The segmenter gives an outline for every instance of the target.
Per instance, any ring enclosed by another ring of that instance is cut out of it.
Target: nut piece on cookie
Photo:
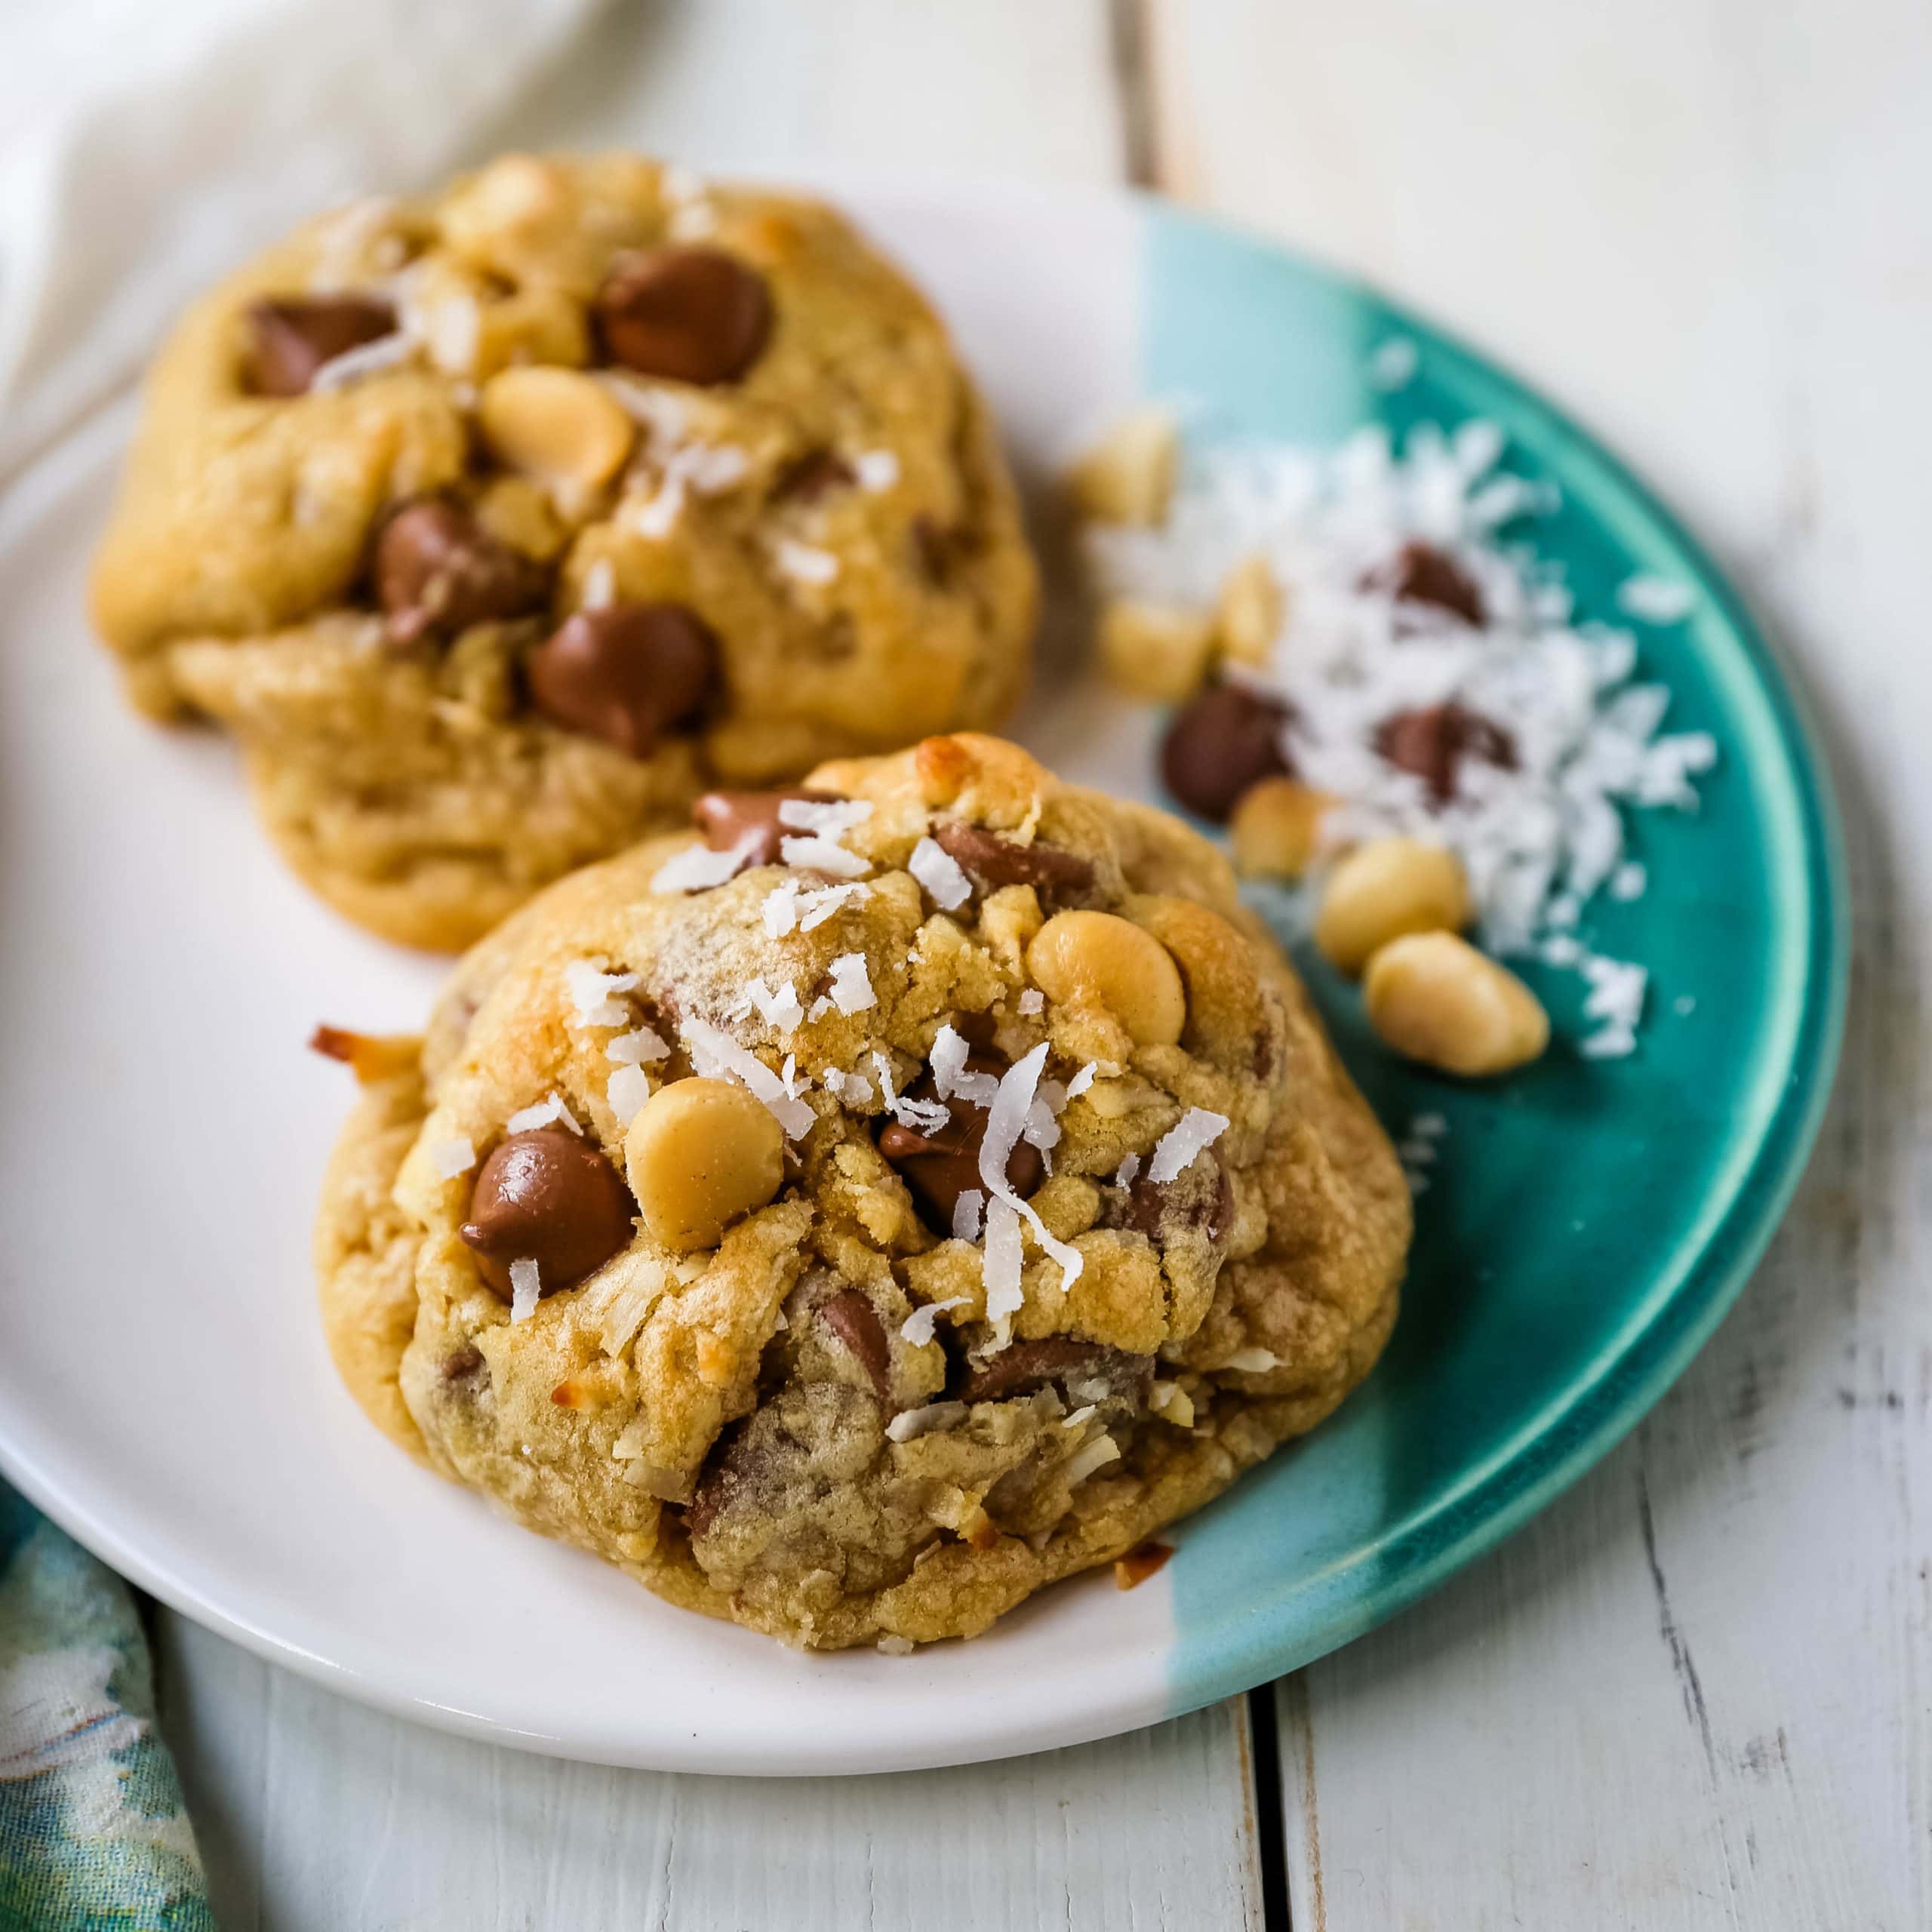
[[[468,955],[405,1068],[365,1094],[331,1171],[316,1243],[332,1351],[366,1410],[399,1441],[534,1529],[593,1550],[672,1601],[817,1648],[969,1635],[1056,1577],[1120,1560],[1328,1411],[1368,1370],[1389,1331],[1409,1234],[1408,1197],[1395,1155],[1332,1054],[1281,949],[1240,905],[1228,866],[1178,820],[1060,783],[1017,746],[962,733],[889,757],[828,763],[789,791],[706,795],[691,832],[651,840],[555,884]]]
[[[93,568],[93,613],[140,709],[209,718],[241,741],[255,807],[285,857],[343,914],[389,937],[438,949],[465,946],[565,872],[683,823],[700,794],[793,786],[811,767],[1000,721],[1026,685],[1038,589],[1017,497],[989,411],[926,299],[841,215],[817,202],[716,183],[625,155],[503,157],[427,195],[321,216],[238,271],[189,309],[156,362],[118,503]]]

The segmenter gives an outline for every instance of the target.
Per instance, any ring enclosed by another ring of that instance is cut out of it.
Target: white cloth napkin
[[[459,160],[595,14],[601,0],[86,0],[86,4],[14,6],[0,15],[0,482],[137,371],[181,306],[198,288],[306,215],[364,192],[420,186]]]

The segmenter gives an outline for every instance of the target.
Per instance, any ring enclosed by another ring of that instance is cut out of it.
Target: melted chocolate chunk
[[[804,835],[780,823],[779,808],[789,799],[838,803],[842,795],[800,788],[783,791],[716,791],[702,795],[693,806],[693,821],[703,834],[708,848],[718,851],[730,851],[748,833],[755,830],[760,835],[749,863],[755,866],[777,863],[783,837]]]
[[[531,560],[490,535],[464,509],[438,498],[409,504],[389,518],[377,539],[372,561],[377,598],[386,616],[387,635],[393,643],[408,644],[431,634],[451,638],[472,624],[523,616],[540,608],[547,595],[544,574]]]
[[[851,466],[836,451],[826,448],[808,451],[787,463],[774,481],[770,494],[773,501],[788,501],[809,506],[838,491],[852,487],[857,479]]]
[[[1128,1190],[1123,1223],[1158,1247],[1183,1231],[1201,1230],[1217,1247],[1226,1241],[1233,1221],[1233,1200],[1231,1182],[1225,1166],[1212,1154],[1208,1156],[1212,1180],[1192,1168],[1168,1183],[1155,1183],[1142,1176]]]
[[[980,827],[957,822],[944,822],[934,826],[931,835],[934,840],[983,891],[1020,884],[1034,886],[1044,903],[1054,906],[1084,897],[1093,888],[1095,875],[1091,863],[1075,854],[1038,841],[1026,844]]]
[[[1281,740],[1294,713],[1287,704],[1235,684],[1220,684],[1203,691],[1178,713],[1168,728],[1161,752],[1163,777],[1169,790],[1188,809],[1216,822],[1225,822],[1244,792],[1263,778],[1294,774]]]
[[[947,1392],[953,1398],[968,1403],[1007,1400],[1072,1380],[1103,1381],[1134,1393],[1136,1401],[1142,1400],[1154,1371],[1155,1358],[1069,1336],[1054,1336],[1016,1342],[979,1365],[966,1364]]]
[[[595,297],[595,311],[605,346],[611,359],[641,374],[699,385],[714,385],[737,379],[756,361],[767,343],[772,324],[772,305],[764,278],[734,256],[715,248],[675,246],[626,257],[612,269]]]
[[[306,394],[322,365],[352,349],[395,332],[396,313],[388,303],[358,295],[336,295],[291,299],[262,299],[252,303],[246,313],[250,337],[243,366],[247,386],[255,394],[281,399]]]
[[[623,1179],[595,1145],[559,1125],[512,1134],[493,1149],[478,1174],[461,1238],[477,1254],[479,1273],[500,1297],[510,1297],[510,1263],[526,1258],[537,1262],[542,1295],[571,1287],[629,1243],[634,1231],[635,1201]]]
[[[1483,623],[1484,611],[1480,589],[1451,556],[1435,546],[1416,540],[1404,544],[1389,561],[1370,573],[1363,580],[1364,587],[1384,590],[1399,601],[1432,606],[1451,612],[1473,626]]]
[[[681,605],[635,602],[578,611],[531,654],[525,669],[531,695],[539,711],[568,729],[605,740],[635,758],[649,755],[664,731],[689,721],[703,703],[715,680],[718,656],[716,638],[700,619]]]
[[[1509,732],[1484,716],[1453,700],[1438,706],[1400,712],[1385,720],[1376,730],[1374,744],[1379,755],[1389,763],[1422,779],[1435,806],[1445,806],[1456,795],[1460,767],[1466,758],[1512,771],[1518,763],[1515,742]]]
[[[463,1344],[450,1352],[440,1364],[440,1378],[446,1383],[469,1380],[484,1368],[485,1359],[480,1351],[472,1344]]]
[[[892,1400],[891,1350],[886,1334],[870,1298],[860,1288],[848,1287],[818,1304],[814,1313],[857,1361],[867,1375],[881,1401],[890,1406]]]
[[[947,1127],[931,1135],[891,1121],[880,1130],[877,1143],[881,1154],[905,1178],[925,1226],[943,1237],[952,1234],[953,1213],[961,1194],[970,1190],[985,1191],[978,1164],[988,1119],[988,1109],[955,1097],[945,1103],[950,1117]],[[1006,1179],[1020,1198],[1028,1198],[1044,1178],[1044,1165],[1039,1151],[1024,1140],[1017,1143],[1007,1161]],[[974,1053],[968,1058],[968,1070],[998,1077],[1004,1069],[989,1057]],[[908,1090],[907,1097],[928,1101],[938,1098],[931,1075],[928,1073]]]

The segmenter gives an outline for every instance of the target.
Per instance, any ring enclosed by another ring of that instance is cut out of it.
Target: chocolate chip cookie
[[[785,782],[828,756],[894,749],[928,732],[998,721],[1023,682],[1037,592],[1014,493],[985,408],[924,298],[832,211],[811,202],[706,184],[646,159],[507,157],[426,198],[363,204],[312,223],[195,305],[156,361],[118,509],[95,565],[93,609],[141,709],[211,718],[242,741],[261,815],[297,870],[349,917],[394,938],[439,948],[466,945],[550,879],[684,819],[705,789]]]
[[[1327,1414],[1370,1369],[1391,1329],[1410,1232],[1409,1198],[1392,1150],[1331,1050],[1295,975],[1208,844],[1167,814],[1063,785],[1013,746],[970,734],[931,739],[895,757],[825,764],[792,791],[707,795],[694,834],[659,838],[554,884],[464,958],[416,1052],[328,1035],[366,1084],[326,1183],[317,1241],[323,1305],[337,1362],[374,1419],[445,1475],[490,1494],[528,1526],[593,1550],[673,1600],[814,1647],[971,1635],[1048,1582],[1118,1556]]]

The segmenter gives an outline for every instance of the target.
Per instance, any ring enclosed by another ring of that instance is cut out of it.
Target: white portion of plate
[[[84,619],[84,574],[133,414],[125,401],[27,473],[0,509],[8,641],[0,663],[0,1060],[8,1071],[0,1140],[9,1211],[0,1257],[0,1470],[82,1540],[162,1599],[270,1657],[374,1704],[499,1741],[620,1764],[739,1773],[844,1772],[935,1765],[1065,1744],[1137,1726],[1163,1714],[1172,1603],[1166,1576],[1121,1595],[1104,1573],[1047,1593],[980,1640],[896,1660],[866,1652],[817,1658],[666,1606],[594,1559],[531,1537],[409,1463],[363,1420],[333,1375],[315,1315],[308,1232],[323,1161],[350,1097],[345,1075],[303,1050],[318,1020],[380,1032],[418,1026],[445,967],[359,934],[295,884],[255,828],[231,748],[210,735],[158,730],[128,712]],[[1094,198],[851,189],[844,198],[933,291],[991,392],[1023,467],[1038,473],[1134,389],[1141,236],[1132,205]],[[1054,695],[1048,679],[1027,726],[1030,743],[1070,774],[1145,792],[1148,722],[1095,694]]]

